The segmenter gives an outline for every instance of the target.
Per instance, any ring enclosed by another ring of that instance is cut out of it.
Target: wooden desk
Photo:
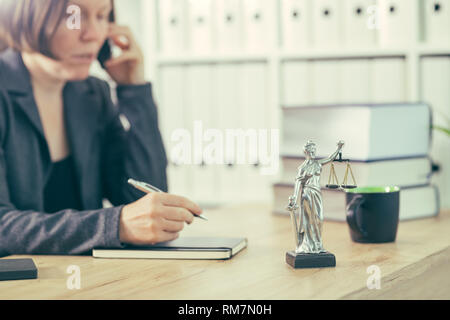
[[[338,265],[334,268],[294,270],[285,263],[285,252],[294,248],[294,239],[289,217],[270,214],[270,205],[246,205],[238,207],[207,211],[209,222],[198,220],[183,231],[183,235],[247,236],[249,247],[230,260],[223,261],[169,260],[121,260],[97,259],[87,256],[32,256],[39,270],[39,279],[0,282],[0,299],[341,299],[359,299],[372,298],[395,299],[411,299],[450,298],[450,211],[443,212],[435,218],[400,223],[396,242],[387,244],[359,244],[351,242],[346,223],[324,222],[324,247],[336,255]],[[81,271],[81,290],[69,290],[66,285],[69,276],[66,272],[68,265],[78,265]],[[376,264],[381,270],[381,289],[368,289],[366,283],[369,275],[366,268]]]

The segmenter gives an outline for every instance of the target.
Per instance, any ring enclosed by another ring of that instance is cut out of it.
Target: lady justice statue
[[[286,262],[295,268],[334,267],[336,264],[334,255],[326,251],[323,246],[322,239],[323,209],[320,182],[320,177],[323,165],[327,164],[334,161],[340,153],[344,143],[342,140],[337,143],[337,150],[327,158],[318,160],[315,158],[316,154],[316,144],[308,140],[304,147],[304,151],[306,158],[304,162],[299,166],[295,184],[295,190],[293,195],[289,197],[289,202],[287,208],[290,212],[292,223],[294,228],[296,248],[295,251],[289,251],[286,255]],[[298,214],[299,206],[301,212]],[[297,203],[300,199],[300,206]]]

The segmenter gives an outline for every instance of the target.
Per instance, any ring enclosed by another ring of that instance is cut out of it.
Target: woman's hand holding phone
[[[131,30],[125,26],[120,26],[112,23],[110,24],[108,38],[111,39],[114,44],[122,50],[122,54],[117,57],[113,57],[109,60],[105,62],[105,66],[106,70],[114,81],[119,85],[142,84],[146,83],[144,76],[144,57],[141,49],[135,40]]]

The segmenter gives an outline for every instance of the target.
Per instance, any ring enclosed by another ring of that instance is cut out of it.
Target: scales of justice
[[[308,141],[303,148],[306,160],[299,166],[295,182],[294,194],[289,197],[289,201],[287,209],[290,213],[295,235],[295,241],[296,247],[294,251],[288,251],[286,254],[286,262],[294,268],[305,268],[336,267],[336,260],[334,255],[323,248],[322,237],[323,212],[322,197],[320,183],[320,177],[322,170],[322,166],[331,163],[330,174],[326,188],[333,189],[349,189],[356,188],[356,182],[350,164],[349,160],[342,159],[342,154],[341,150],[344,145],[344,141],[337,142],[337,150],[327,158],[321,159],[316,159],[316,145],[313,141]],[[346,162],[346,169],[344,178],[342,184],[339,184],[333,162]],[[353,184],[348,184],[348,178],[349,172],[353,180]]]

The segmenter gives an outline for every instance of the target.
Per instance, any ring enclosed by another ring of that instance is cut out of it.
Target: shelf
[[[450,55],[450,45],[448,46],[437,46],[423,45],[419,45],[417,51],[418,49],[418,53],[420,56],[433,55]]]
[[[155,60],[158,65],[186,64],[197,64],[220,63],[226,63],[249,62],[267,62],[269,58],[269,54],[259,54],[235,53],[226,54],[222,53],[214,54],[215,53],[207,54],[182,54],[174,56],[162,55],[164,54],[157,55]]]
[[[284,60],[307,59],[324,59],[345,58],[374,57],[372,58],[383,57],[405,57],[413,55],[419,56],[424,55],[450,55],[450,46],[439,46],[423,44],[419,44],[417,45],[404,46],[396,48],[371,47],[369,46],[365,47],[341,48],[331,48],[309,49],[295,51],[289,51],[281,50],[279,53],[280,59]]]
[[[360,48],[334,48],[312,49],[307,49],[299,51],[294,52],[290,51],[280,51],[279,57],[283,60],[308,59],[332,59],[337,58],[380,57],[404,57],[411,53],[410,51],[403,48],[389,48],[367,47],[363,48],[359,47]]]
[[[398,48],[361,47],[353,48],[336,48],[308,49],[295,51],[282,49],[277,51],[261,53],[225,53],[195,54],[191,53],[176,55],[169,55],[161,54],[157,55],[155,60],[158,65],[185,64],[231,63],[248,62],[266,62],[274,58],[282,61],[287,60],[309,60],[332,59],[345,59],[366,58],[399,57],[437,55],[450,55],[450,47],[422,45],[408,47]]]

